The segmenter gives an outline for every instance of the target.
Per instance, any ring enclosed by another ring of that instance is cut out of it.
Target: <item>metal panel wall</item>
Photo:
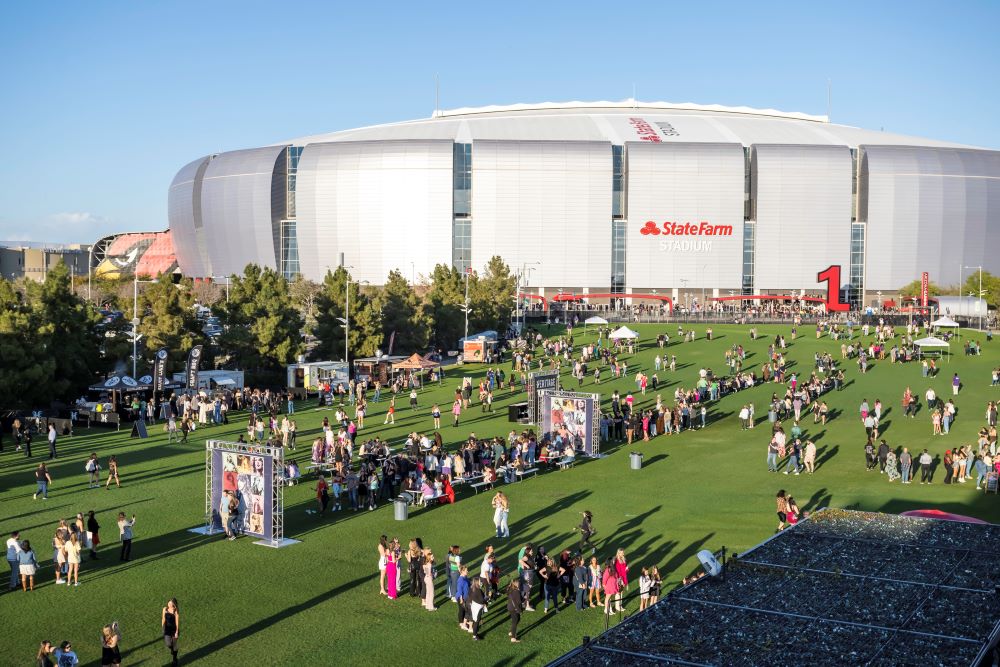
[[[628,212],[626,289],[680,289],[683,301],[685,290],[691,290],[692,298],[701,298],[692,290],[705,288],[738,289],[741,283],[744,176],[744,153],[740,144],[670,143],[637,143],[627,143],[628,165]],[[690,233],[665,234],[664,223],[672,223],[673,230],[690,223]],[[650,233],[652,227],[660,233]]]
[[[472,205],[472,266],[480,271],[493,255],[500,255],[514,271],[527,262],[537,262],[528,276],[528,286],[543,286],[549,289],[595,287],[607,288],[610,284],[611,264],[612,158],[611,144],[604,142],[498,141],[476,140],[473,146]]]
[[[947,285],[958,283],[960,266],[981,266],[992,272],[1000,271],[1000,235],[996,234],[1000,221],[1000,152],[941,148],[883,146],[864,146],[868,220],[867,289],[891,291],[919,278],[923,271],[929,271],[932,281]]]
[[[440,140],[407,141],[338,142],[306,145],[299,161],[297,183],[297,231],[301,271],[305,278],[322,280],[328,269],[336,268],[341,251],[355,279],[383,285],[390,270],[398,270],[409,280],[412,275],[429,275],[436,263],[451,263],[452,179],[452,142]]]
[[[201,168],[210,160],[210,156],[205,156],[185,165],[176,175],[168,191],[168,222],[179,267],[185,276],[200,277],[210,274],[205,265],[198,245],[195,224],[195,190],[201,188],[201,182],[198,177],[199,173],[205,171]]]
[[[242,274],[246,264],[254,263],[262,267],[276,268],[274,243],[272,235],[272,215],[271,196],[272,174],[276,160],[285,149],[282,145],[221,153],[207,166],[202,187],[202,216],[205,242],[211,261],[210,270],[216,275]]]
[[[834,264],[842,265],[842,280],[846,284],[850,255],[852,192],[852,159],[848,146],[756,145],[756,242],[755,285],[758,290],[815,290],[817,273]]]

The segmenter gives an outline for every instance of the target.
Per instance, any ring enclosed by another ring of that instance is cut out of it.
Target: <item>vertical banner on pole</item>
[[[188,356],[185,373],[186,388],[190,390],[197,388],[202,352],[202,345],[196,345],[191,350]]]
[[[169,353],[167,348],[162,348],[156,352],[154,367],[154,371],[152,381],[154,391],[159,392],[163,392],[165,384],[166,370],[166,363]]]
[[[926,308],[928,306],[929,298],[929,272],[923,272],[921,279],[921,306]]]

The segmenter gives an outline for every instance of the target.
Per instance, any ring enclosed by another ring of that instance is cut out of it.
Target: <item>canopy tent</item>
[[[152,384],[135,379],[130,376],[123,374],[118,375],[114,375],[101,382],[91,385],[88,390],[95,391],[120,392],[131,392],[152,390]]]
[[[950,356],[950,345],[948,342],[936,337],[927,337],[914,341],[914,345],[918,347],[920,356],[924,354],[928,351],[947,352]]]
[[[424,370],[439,367],[440,363],[430,360],[415,353],[406,359],[392,364],[393,370]]]
[[[610,334],[609,338],[613,340],[624,339],[636,339],[640,336],[638,333],[630,329],[626,326],[622,326]]]
[[[937,327],[954,328],[960,327],[960,324],[949,317],[945,316],[938,319],[932,322],[931,326]]]
[[[584,321],[585,325],[591,324],[598,325],[604,325],[608,324],[608,320],[599,316],[591,316]]]

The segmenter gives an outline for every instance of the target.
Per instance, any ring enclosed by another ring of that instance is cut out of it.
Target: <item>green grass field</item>
[[[0,528],[6,537],[16,528],[35,545],[42,564],[34,592],[0,595],[4,627],[0,635],[0,664],[29,664],[41,639],[72,641],[84,665],[100,664],[99,627],[115,618],[122,623],[124,665],[170,663],[160,634],[160,610],[167,597],[177,596],[181,606],[180,662],[210,665],[257,664],[397,664],[410,657],[424,664],[540,664],[604,629],[600,611],[524,614],[521,645],[508,643],[505,604],[497,603],[487,616],[483,643],[456,628],[454,605],[444,601],[444,577],[436,581],[440,611],[431,614],[408,596],[391,602],[378,593],[376,541],[383,532],[404,542],[417,535],[442,558],[450,544],[461,545],[466,562],[478,564],[486,544],[496,545],[504,571],[514,570],[517,549],[529,540],[554,552],[575,544],[574,528],[583,509],[594,512],[599,555],[606,557],[623,547],[637,578],[639,567],[659,565],[667,591],[695,569],[698,549],[747,549],[775,532],[774,494],[785,487],[805,510],[828,506],[895,512],[919,508],[936,508],[1000,521],[1000,497],[975,492],[975,484],[944,486],[940,469],[932,486],[889,484],[884,476],[864,470],[864,432],[856,414],[862,397],[884,401],[883,432],[891,445],[942,454],[947,447],[974,443],[987,400],[1000,398],[1000,389],[990,387],[990,369],[1000,364],[997,344],[987,344],[981,357],[962,357],[960,344],[953,344],[954,354],[934,380],[922,380],[919,365],[876,362],[864,377],[850,361],[844,365],[849,386],[826,397],[834,417],[824,430],[805,417],[803,427],[819,448],[816,475],[786,476],[767,473],[765,460],[768,432],[765,406],[778,385],[769,384],[725,398],[711,408],[709,428],[608,450],[607,457],[504,487],[512,502],[510,540],[495,541],[489,494],[460,490],[456,505],[412,511],[408,522],[396,522],[387,504],[372,512],[342,511],[323,519],[305,512],[314,506],[313,479],[285,491],[286,535],[302,542],[280,551],[187,532],[204,521],[204,438],[237,438],[246,420],[235,414],[230,426],[199,430],[189,444],[168,444],[161,426],[151,427],[149,440],[130,440],[127,433],[96,430],[60,440],[49,501],[33,500],[33,468],[44,457],[45,443],[38,440],[33,461],[13,453],[8,435],[0,462]],[[676,385],[692,387],[702,366],[724,371],[724,350],[738,341],[750,350],[745,369],[760,369],[771,337],[789,327],[760,325],[761,338],[751,343],[745,327],[715,326],[715,341],[704,341],[704,326],[695,325],[699,340],[668,346],[679,362],[677,373],[661,372],[662,393],[668,401]],[[58,519],[96,509],[105,542],[102,560],[82,563],[79,588],[55,587],[50,544]],[[418,413],[401,407],[395,427],[381,427],[387,401],[376,404],[360,437],[377,433],[396,445],[408,430],[431,430],[430,404],[438,400],[446,416],[460,373],[453,368],[443,387],[423,390]],[[951,435],[932,437],[928,411],[904,420],[898,404],[907,384],[921,397],[929,384],[947,398],[955,370],[965,382]],[[513,399],[502,391],[490,417],[473,408],[458,429],[443,428],[444,441],[452,446],[473,430],[479,436],[507,434],[506,406]],[[815,338],[811,327],[802,327],[787,351],[792,370],[808,375],[817,349],[840,357],[840,342]],[[113,453],[120,460],[123,488],[88,490],[84,461],[95,450],[104,462]],[[138,515],[132,563],[118,563],[115,518],[119,510]],[[656,332],[676,333],[676,325],[637,326],[648,342],[629,360],[629,376],[641,367],[651,373]],[[300,460],[325,414],[299,408]],[[736,413],[747,400],[757,404],[758,429],[741,432]],[[635,390],[631,378],[609,382],[605,371],[600,393]],[[645,453],[643,470],[629,470],[628,451]],[[656,401],[652,392],[636,399],[643,407]],[[576,343],[592,338],[577,330]],[[484,368],[461,373],[478,377]]]

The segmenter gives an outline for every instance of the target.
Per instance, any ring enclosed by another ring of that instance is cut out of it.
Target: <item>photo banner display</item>
[[[185,380],[187,389],[197,389],[203,345],[196,345],[190,350],[187,361],[185,371]]]
[[[557,435],[573,443],[574,450],[592,457],[599,455],[598,409],[600,395],[574,392],[550,391],[541,391],[539,401],[541,420],[540,430],[543,436],[555,443]]]
[[[559,372],[554,371],[541,371],[529,373],[527,382],[529,423],[538,425],[540,412],[539,405],[540,391],[557,391],[559,388]]]
[[[211,526],[213,530],[225,530],[219,510],[224,491],[233,491],[239,503],[239,513],[234,525],[238,532],[267,539],[272,539],[274,518],[272,511],[275,491],[273,483],[275,459],[272,454],[242,449],[228,449],[222,445],[211,449]]]

